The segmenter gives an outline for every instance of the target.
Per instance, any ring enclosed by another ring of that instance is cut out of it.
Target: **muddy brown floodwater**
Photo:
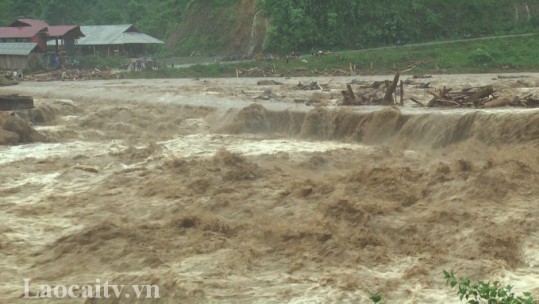
[[[283,86],[256,86],[257,79],[179,80],[130,80],[40,83],[28,82],[1,91],[35,96],[37,109],[18,115],[33,122],[37,130],[48,138],[47,142],[0,147],[0,303],[27,303],[23,279],[31,279],[29,296],[35,296],[39,285],[95,285],[97,280],[111,284],[159,286],[160,300],[137,299],[124,288],[119,299],[41,299],[37,303],[368,303],[369,294],[380,292],[388,303],[459,303],[457,296],[445,286],[442,270],[450,270],[473,279],[496,280],[513,285],[516,292],[529,291],[539,297],[539,111],[529,109],[467,110],[423,110],[408,104],[401,108],[342,108],[334,107],[348,78],[333,78],[330,92],[306,92],[291,89],[300,81],[307,82],[313,79],[281,79]],[[434,76],[430,86],[464,87],[494,83],[496,89],[520,96],[539,93],[539,76],[497,80],[495,75]],[[406,97],[429,98],[423,90],[408,88]],[[276,97],[267,101],[253,99],[269,88]],[[293,103],[295,99],[316,99],[318,106]],[[324,84],[330,79],[314,79]]]

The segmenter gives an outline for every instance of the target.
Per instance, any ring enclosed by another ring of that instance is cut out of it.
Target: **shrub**
[[[493,54],[482,48],[476,48],[468,57],[468,61],[471,65],[480,66],[485,66],[493,62],[494,58]]]
[[[512,292],[512,286],[508,285],[503,288],[498,281],[490,282],[479,281],[472,283],[469,278],[465,278],[457,279],[453,272],[448,272],[444,270],[444,276],[446,280],[446,284],[453,288],[457,287],[459,289],[457,293],[461,300],[465,299],[467,304],[535,304],[534,300],[529,292],[524,292],[522,296],[516,296],[514,292]]]
[[[465,299],[467,304],[537,304],[532,297],[530,292],[523,292],[522,296],[517,296],[512,290],[513,287],[509,285],[502,287],[498,281],[491,282],[489,281],[485,282],[483,281],[473,282],[473,284],[469,278],[456,278],[453,272],[449,272],[444,270],[443,273],[446,280],[446,284],[453,288],[457,287],[458,289],[457,295],[458,295],[461,301]],[[371,295],[370,300],[376,304],[383,304],[382,297],[379,293]]]

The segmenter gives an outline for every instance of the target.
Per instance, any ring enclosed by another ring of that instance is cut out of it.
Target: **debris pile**
[[[331,79],[328,83],[324,84],[318,84],[318,82],[314,81],[308,84],[302,84],[300,81],[296,87],[297,90],[315,90],[326,91],[330,91],[330,90],[329,86],[332,81]]]
[[[389,105],[404,104],[404,84],[412,88],[419,89],[433,97],[427,101],[421,101],[414,97],[407,98],[417,105],[423,107],[464,108],[485,108],[508,107],[519,107],[534,108],[539,107],[539,98],[531,94],[524,96],[510,95],[506,93],[500,93],[496,91],[493,85],[488,85],[477,87],[472,87],[456,90],[445,86],[438,90],[434,89],[430,86],[430,82],[424,83],[416,81],[415,79],[433,78],[429,75],[414,75],[413,80],[408,79],[404,81],[399,81],[399,73],[396,73],[393,81],[388,80],[382,81],[376,81],[352,80],[341,93],[343,98],[341,104],[350,106],[351,105],[359,106],[364,105]]]
[[[325,70],[311,69],[305,66],[301,67],[295,67],[284,69],[280,72],[278,72],[274,64],[269,64],[261,68],[257,67],[249,68],[248,69],[236,68],[236,77],[282,77],[285,75],[291,75],[302,76],[309,75],[327,77],[346,76],[355,75],[359,73],[359,69],[354,68],[348,69],[338,69],[340,68]]]
[[[539,107],[539,99],[536,98],[531,94],[524,97],[500,95],[495,92],[493,85],[488,85],[486,86],[471,88],[465,88],[460,91],[455,92],[450,88],[445,87],[435,92],[427,90],[425,91],[434,97],[426,104],[413,98],[410,99],[417,104],[424,107],[441,107],[464,108],[493,108],[510,106],[511,107],[521,107],[532,108]]]
[[[3,77],[0,76],[0,86],[8,86],[17,85],[18,83],[17,81],[12,79],[12,78],[7,76]]]
[[[26,75],[25,78],[27,80],[31,80],[40,82],[61,80],[65,81],[70,80],[99,80],[114,79],[123,78],[123,73],[114,73],[110,70],[101,70],[96,68],[88,70],[80,69],[71,69],[57,70],[41,73]]]
[[[277,100],[281,98],[279,96],[274,94],[271,89],[267,89],[263,91],[262,94],[258,95],[255,99],[264,100],[268,100],[275,99]]]
[[[257,85],[284,85],[282,84],[284,83],[280,82],[273,80],[262,80],[257,82]]]
[[[401,81],[399,86],[400,73],[396,73],[393,81],[388,80],[384,81],[375,81],[371,83],[366,83],[358,81],[354,81],[351,83],[360,83],[359,88],[362,92],[355,93],[352,88],[351,84],[347,84],[347,89],[340,92],[343,96],[342,105],[396,105],[396,96],[393,95],[397,93],[397,87],[399,87],[400,95],[400,102],[402,105],[404,91],[403,86],[403,82]]]
[[[427,107],[469,107],[480,108],[486,103],[494,99],[494,89],[492,85],[488,85],[483,87],[473,88],[465,88],[459,92],[455,92],[450,88],[444,87],[437,92],[436,93],[428,90],[425,91],[434,97],[427,103]]]
[[[272,67],[256,68],[257,67],[253,68],[246,69],[236,68],[236,76],[237,78],[242,77],[266,77],[270,76],[275,77],[279,77],[283,75],[278,74],[275,67],[271,66]]]

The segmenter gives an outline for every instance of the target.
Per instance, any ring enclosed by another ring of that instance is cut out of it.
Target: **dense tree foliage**
[[[406,43],[453,38],[476,37],[488,35],[528,32],[539,26],[539,1],[534,0],[335,0],[254,0],[270,21],[266,48],[276,51],[287,52],[292,50],[331,49],[354,49],[395,44],[399,41]],[[242,0],[0,0],[0,24],[5,25],[20,17],[42,19],[51,24],[110,24],[133,23],[140,29],[162,39],[167,39],[171,31],[177,31],[188,8],[206,7],[197,4],[209,2],[214,10],[219,10],[231,3],[237,5]],[[216,29],[223,25],[215,24]]]
[[[273,21],[270,30],[269,48],[282,51],[295,50],[305,50],[311,48],[361,48],[407,42],[414,42],[430,40],[513,33],[529,31],[537,21],[538,1],[516,0],[355,0],[290,0],[284,1],[258,0]]]

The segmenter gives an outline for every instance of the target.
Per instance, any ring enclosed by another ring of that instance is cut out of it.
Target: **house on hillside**
[[[41,55],[38,49],[38,44],[33,42],[7,42],[3,43],[0,43],[0,69],[11,70],[15,70],[24,69],[30,67],[35,67],[37,62],[41,59]]]
[[[77,45],[83,54],[104,55],[108,56],[115,55],[126,55],[132,57],[137,57],[143,55],[145,51],[145,47],[149,45],[163,44],[164,42],[151,36],[141,32],[130,23],[125,25],[110,25],[88,26],[81,26],[81,30],[85,37],[78,40]]]

